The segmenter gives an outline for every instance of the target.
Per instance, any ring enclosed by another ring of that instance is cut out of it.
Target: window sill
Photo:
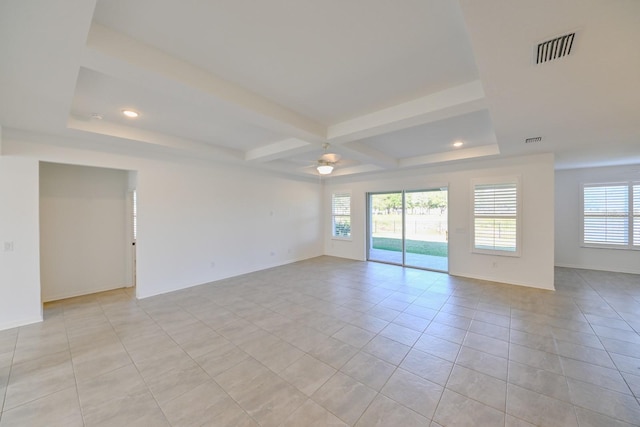
[[[628,246],[622,247],[623,246],[601,245],[587,244],[583,244],[579,246],[581,247],[579,248],[593,249],[605,249],[612,250],[633,251],[640,251],[640,247],[632,247]]]
[[[498,256],[517,258],[521,257],[521,253],[518,251],[515,252],[501,251],[483,250],[477,249],[472,249],[471,253],[483,255]]]

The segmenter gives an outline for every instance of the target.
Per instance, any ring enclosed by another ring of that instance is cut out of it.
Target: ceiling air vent
[[[573,46],[574,38],[576,33],[574,32],[560,36],[550,40],[542,42],[537,45],[536,64],[546,63],[560,58],[570,54]]]
[[[525,139],[525,143],[529,144],[530,143],[534,143],[541,142],[542,138],[543,137],[531,137],[533,138],[529,138]]]

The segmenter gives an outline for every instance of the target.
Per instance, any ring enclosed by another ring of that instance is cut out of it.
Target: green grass
[[[406,240],[406,249],[407,253],[446,257],[448,256],[448,246],[446,242],[429,242],[413,240]],[[401,239],[376,237],[373,237],[373,248],[378,249],[398,252],[402,252],[402,246]]]

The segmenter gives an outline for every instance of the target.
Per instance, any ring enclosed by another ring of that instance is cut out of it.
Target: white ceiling
[[[161,148],[182,155],[213,159],[304,176],[316,174],[312,163],[323,154],[322,143],[330,142],[329,151],[343,155],[333,174],[339,176],[488,157],[554,152],[557,168],[640,163],[640,3],[636,0],[527,0],[523,1],[361,0],[273,1],[225,0],[210,1],[106,0],[10,0],[0,3],[0,123],[2,127],[83,139],[106,148],[109,140],[130,141],[132,150]],[[548,64],[533,65],[534,44],[570,31],[577,31],[573,54]],[[131,121],[120,114],[127,107],[140,112],[140,117]],[[524,144],[525,137],[543,136],[541,144]],[[457,139],[465,143],[460,149],[451,145]]]

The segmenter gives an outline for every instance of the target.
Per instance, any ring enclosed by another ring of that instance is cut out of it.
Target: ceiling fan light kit
[[[333,170],[333,166],[329,164],[321,164],[317,166],[317,170],[320,175],[326,175],[331,174],[331,173]]]

